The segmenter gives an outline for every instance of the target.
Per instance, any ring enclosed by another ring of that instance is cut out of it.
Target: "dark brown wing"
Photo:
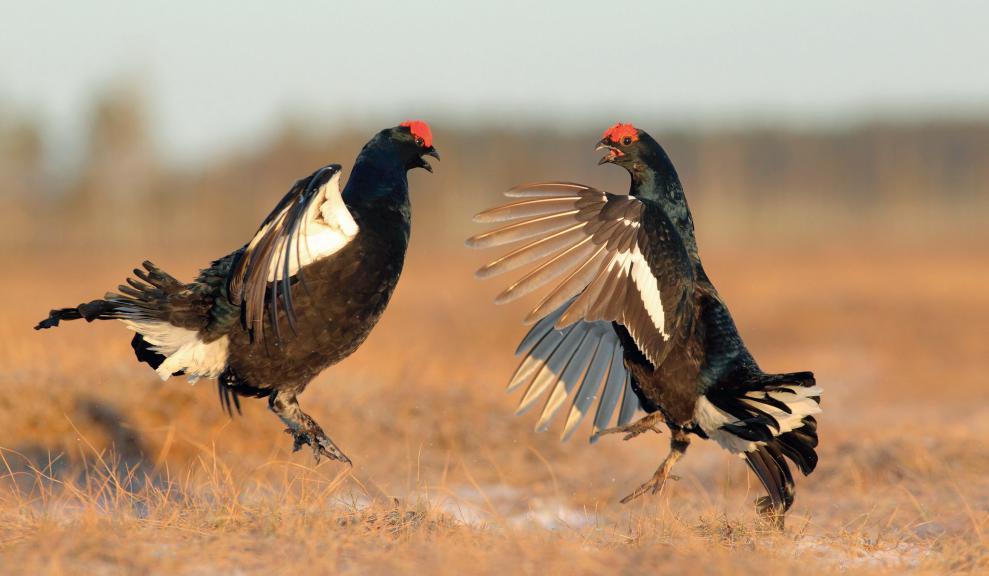
[[[629,196],[615,195],[575,183],[551,182],[518,186],[506,194],[522,200],[480,213],[474,220],[481,223],[502,223],[500,228],[469,238],[468,245],[478,249],[519,243],[512,251],[480,269],[477,275],[483,279],[528,266],[533,267],[495,299],[504,304],[552,284],[552,288],[526,317],[526,323],[540,321],[527,338],[542,337],[539,343],[519,350],[526,355],[510,386],[529,385],[520,409],[527,409],[547,390],[553,389],[538,426],[544,427],[566,397],[572,398],[573,408],[564,435],[571,434],[575,416],[583,414],[597,393],[598,381],[585,387],[587,379],[606,382],[601,398],[609,419],[624,387],[610,382],[626,382],[627,376],[610,322],[624,325],[643,354],[656,366],[662,363],[673,346],[678,346],[692,315],[693,269],[680,235],[661,209]],[[604,367],[602,347],[617,346],[619,362]],[[638,403],[622,402],[621,418],[630,418]],[[595,417],[595,432],[608,421]]]
[[[340,165],[332,164],[318,170],[310,176],[297,182],[264,221],[252,240],[239,255],[233,265],[228,278],[228,293],[231,302],[241,307],[241,320],[256,340],[263,340],[266,315],[275,340],[280,338],[277,319],[281,308],[290,327],[294,329],[295,315],[292,305],[291,290],[294,278],[304,283],[303,267],[317,259],[329,256],[340,249],[357,234],[357,226],[340,196],[339,185]]]
[[[537,321],[573,299],[555,324],[559,329],[579,321],[614,321],[626,326],[647,358],[657,367],[665,359],[671,338],[688,316],[689,294],[693,286],[692,266],[677,230],[659,208],[645,204],[634,197],[614,195],[584,185],[562,182],[551,182],[525,185],[514,188],[506,194],[523,200],[477,214],[475,221],[481,223],[509,223],[496,229],[470,238],[467,245],[479,249],[526,241],[522,245],[480,269],[477,277],[486,278],[534,264],[534,268],[496,297],[496,303],[510,302],[550,284],[556,283],[525,319],[527,324]]]

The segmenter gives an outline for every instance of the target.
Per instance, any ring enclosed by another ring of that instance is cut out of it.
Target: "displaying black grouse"
[[[238,396],[267,397],[270,409],[280,417],[294,438],[294,451],[306,444],[312,447],[317,463],[321,455],[350,464],[350,460],[301,408],[296,398],[318,373],[353,353],[365,340],[387,306],[402,270],[410,235],[411,217],[407,171],[419,167],[432,171],[423,156],[439,158],[427,123],[413,121],[379,132],[361,150],[345,188],[340,192],[340,165],[331,164],[296,182],[263,223],[249,244],[209,265],[191,284],[183,284],[148,261],[115,293],[76,307],[54,310],[35,329],[55,327],[62,320],[118,319],[136,332],[131,343],[139,360],[150,364],[162,378],[184,374],[193,382],[202,377],[217,378],[220,399],[228,413],[240,408]]]
[[[782,527],[783,516],[794,500],[794,482],[786,459],[792,460],[805,476],[815,469],[820,388],[811,372],[764,374],[744,345],[726,305],[707,276],[699,257],[692,218],[676,170],[662,147],[646,133],[628,124],[617,124],[606,131],[597,148],[609,150],[599,163],[615,163],[631,173],[630,195],[616,195],[566,181],[518,185],[506,194],[522,200],[480,213],[475,222],[509,224],[467,240],[469,246],[481,248],[522,242],[521,246],[477,271],[482,279],[534,264],[539,264],[498,296],[497,303],[512,301],[554,281],[558,282],[525,319],[536,323],[516,350],[524,359],[509,383],[509,390],[526,387],[518,412],[523,413],[549,392],[536,430],[545,430],[553,416],[568,401],[571,405],[562,436],[568,438],[599,396],[591,442],[602,434],[621,432],[629,438],[653,429],[661,418],[671,430],[671,451],[652,478],[621,501],[627,502],[647,492],[658,493],[688,446],[692,434],[713,440],[744,459],[769,493],[757,501],[759,511]],[[617,427],[606,429],[620,400]],[[648,415],[629,425],[640,406]]]

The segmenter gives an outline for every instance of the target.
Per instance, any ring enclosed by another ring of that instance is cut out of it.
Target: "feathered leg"
[[[321,427],[307,414],[303,412],[297,400],[295,393],[281,392],[275,392],[269,399],[269,407],[289,428],[285,431],[294,437],[293,451],[299,451],[303,445],[309,445],[313,450],[316,463],[323,456],[352,465],[351,461],[323,431]]]
[[[672,435],[670,452],[656,471],[651,479],[642,485],[633,492],[620,501],[624,504],[648,492],[655,494],[661,491],[669,477],[677,481],[679,479],[675,476],[671,476],[670,473],[674,465],[684,454],[690,442],[690,438],[686,432],[678,428],[671,428]]]

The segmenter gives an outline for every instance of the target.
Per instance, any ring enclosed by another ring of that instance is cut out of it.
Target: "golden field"
[[[491,301],[499,286],[475,281],[470,273],[489,256],[462,248],[472,212],[497,201],[497,192],[519,181],[561,177],[624,190],[625,181],[615,167],[594,169],[589,149],[598,132],[589,130],[548,152],[521,136],[446,135],[436,132],[443,158],[434,174],[412,175],[415,226],[405,273],[386,316],[359,352],[321,375],[301,398],[303,406],[355,462],[352,470],[330,461],[314,465],[308,449],[296,453],[264,401],[244,399],[244,415],[230,419],[221,411],[213,382],[162,381],[132,358],[128,333],[119,323],[69,323],[49,333],[30,329],[52,307],[78,304],[113,288],[145,257],[182,279],[245,240],[291,182],[326,161],[351,162],[358,136],[344,142],[281,141],[197,173],[96,174],[43,199],[9,193],[4,204],[0,332],[0,572],[25,574],[492,573],[828,574],[981,573],[989,570],[989,338],[989,233],[980,230],[987,212],[979,193],[938,198],[937,173],[903,162],[935,183],[876,169],[870,173],[878,193],[838,188],[835,178],[853,154],[823,150],[805,136],[772,140],[789,155],[767,174],[789,174],[786,181],[739,176],[754,160],[742,153],[763,140],[672,138],[673,161],[685,158],[684,184],[694,209],[702,257],[757,360],[768,371],[813,370],[824,389],[819,468],[810,478],[798,478],[797,498],[782,534],[760,525],[752,506],[762,489],[740,461],[708,442],[695,441],[663,494],[621,506],[617,501],[649,476],[667,451],[667,435],[586,443],[589,423],[569,442],[532,431],[536,415],[512,416],[518,398],[504,393],[526,303],[497,309]],[[150,184],[144,197],[99,195],[130,178]],[[896,130],[854,142],[900,142]],[[799,165],[816,154],[828,168],[816,173]],[[979,165],[965,173],[976,188],[987,171]]]

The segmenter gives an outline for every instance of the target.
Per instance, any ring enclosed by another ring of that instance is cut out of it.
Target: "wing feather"
[[[598,345],[593,359],[584,378],[580,381],[580,386],[576,393],[563,430],[562,439],[567,441],[587,414],[592,403],[597,397],[599,389],[606,380],[613,355],[621,347],[613,330],[609,330],[599,338]],[[606,323],[598,323],[598,325],[607,327]]]
[[[518,346],[515,352],[516,356],[531,352],[536,345],[553,332],[553,327],[558,317],[558,313],[563,313],[562,309],[549,315],[541,320],[527,333]]]
[[[526,323],[536,322],[518,349],[525,356],[509,385],[510,391],[527,384],[518,412],[531,408],[540,396],[550,391],[536,428],[545,429],[569,398],[571,405],[562,436],[570,436],[597,398],[592,440],[617,415],[618,422],[627,422],[640,407],[624,362],[624,351],[610,323],[625,325],[636,347],[656,367],[662,363],[673,346],[678,346],[692,321],[693,266],[679,233],[662,209],[633,197],[610,194],[587,186],[566,182],[544,182],[513,187],[506,195],[521,200],[480,213],[475,222],[507,224],[469,239],[467,245],[482,248],[519,243],[511,251],[478,270],[477,277],[486,278],[533,266],[495,298],[498,304],[514,301],[551,284],[548,291],[525,318]]]
[[[474,236],[467,241],[468,246],[474,248],[483,248],[494,247],[512,243],[555,232],[567,228],[579,227],[582,223],[575,222],[573,216],[578,211],[574,210],[569,210],[508,225],[486,233]]]
[[[545,362],[546,358],[550,357],[562,341],[565,334],[563,331],[554,330],[552,322],[544,326],[546,331],[535,346],[527,355],[514,374],[507,388],[510,393],[522,385],[530,381],[541,368]]]
[[[591,237],[585,237],[557,255],[537,267],[496,297],[496,303],[501,304],[515,300],[532,292],[551,282],[560,275],[582,262],[597,251],[597,247],[591,241]]]
[[[631,386],[631,375],[626,373],[625,385],[625,389],[617,423],[618,426],[624,426],[630,423],[635,414],[640,407],[638,398]]]
[[[585,233],[578,224],[577,225],[549,235],[541,239],[514,250],[502,257],[484,266],[477,271],[476,277],[483,278],[494,276],[526,266],[554,253],[563,250],[583,237]]]
[[[568,182],[539,182],[518,185],[508,190],[505,194],[507,197],[526,198],[536,198],[563,197],[572,196],[578,193],[591,190],[591,188],[583,184]]]
[[[546,311],[554,310],[567,301],[581,294],[593,278],[600,274],[600,265],[608,256],[603,247],[598,247],[593,255],[571,272],[569,276],[548,294],[526,317],[524,321],[530,323],[535,321],[545,315]]]
[[[525,413],[538,403],[539,399],[547,396],[535,430],[546,431],[554,417],[567,402],[572,403],[560,439],[569,439],[596,399],[605,402],[596,409],[595,423],[610,420],[626,386],[628,376],[622,360],[623,352],[616,333],[608,322],[579,322],[562,329],[554,328],[556,318],[567,308],[565,303],[534,326],[523,340],[518,352],[525,355],[509,386],[511,392],[526,383],[527,387],[517,410],[517,414]],[[634,397],[625,401],[631,403],[633,411],[639,406]]]
[[[476,215],[473,219],[475,223],[497,223],[506,222],[523,218],[530,218],[559,213],[564,210],[575,208],[575,202],[571,196],[561,197],[541,198],[533,200],[525,200],[490,209]]]
[[[564,403],[576,384],[580,382],[588,367],[599,345],[599,338],[590,331],[583,334],[580,342],[568,361],[566,367],[561,374],[547,400],[536,426],[537,431],[545,431],[554,415]]]
[[[693,269],[679,233],[661,209],[647,205],[635,197],[614,195],[589,187],[569,182],[547,182],[520,186],[512,189],[509,194],[527,199],[481,213],[481,221],[513,215],[511,224],[468,239],[469,246],[485,247],[522,242],[521,246],[479,270],[478,275],[486,278],[531,265],[535,267],[495,297],[498,304],[510,302],[551,284],[556,283],[524,319],[526,323],[534,322],[574,297],[572,309],[565,311],[557,322],[558,328],[580,320],[609,320],[625,325],[641,350],[656,367],[667,356],[671,334],[684,326],[691,311],[684,309],[685,295],[691,291]],[[650,232],[643,229],[643,218],[647,213]],[[549,207],[558,207],[560,212],[553,214]]]
[[[520,415],[528,411],[548,388],[556,383],[583,341],[585,333],[571,327],[565,330],[566,334],[559,345],[537,372],[525,393],[516,412]]]
[[[607,428],[624,389],[627,372],[624,368],[623,352],[619,346],[614,351],[608,377],[604,386],[595,416],[592,437],[592,442],[601,430]]]
[[[279,319],[283,317],[290,331],[296,331],[296,316],[292,301],[292,285],[304,282],[303,267],[340,250],[356,236],[358,227],[341,196],[339,187],[340,165],[331,164],[296,182],[264,221],[251,241],[236,255],[227,277],[227,292],[231,303],[240,307],[242,323],[257,341],[265,339],[266,324],[277,342],[282,338]]]

